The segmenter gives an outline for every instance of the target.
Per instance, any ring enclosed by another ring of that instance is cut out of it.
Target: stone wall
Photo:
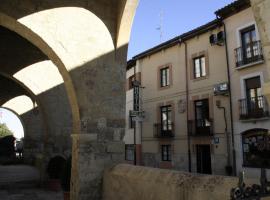
[[[230,199],[230,192],[231,188],[236,187],[238,183],[238,178],[234,177],[218,176],[194,174],[183,172],[153,168],[134,166],[125,164],[121,164],[107,170],[104,175],[103,182],[103,200],[166,200],[226,200]],[[252,180],[247,181],[252,183]]]

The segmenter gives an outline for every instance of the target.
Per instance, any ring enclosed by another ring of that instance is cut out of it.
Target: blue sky
[[[128,60],[137,54],[142,52],[160,43],[160,33],[157,29],[160,23],[160,13],[163,13],[163,37],[162,42],[163,42],[183,33],[189,31],[210,21],[216,18],[214,12],[232,2],[234,1],[232,0],[165,0],[141,0],[137,9],[134,21],[129,45]]]

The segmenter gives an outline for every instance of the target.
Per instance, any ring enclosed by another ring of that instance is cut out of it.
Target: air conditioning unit
[[[217,43],[221,45],[223,45],[225,41],[225,32],[223,31],[221,31],[217,33],[217,38],[216,36],[217,40]]]
[[[217,83],[214,87],[214,93],[215,97],[217,95],[221,95],[228,96],[229,94],[229,84],[226,82],[218,84]]]
[[[216,34],[211,34],[209,38],[209,41],[211,45],[216,45],[223,46],[225,41],[225,35],[224,31],[221,31]]]
[[[215,45],[216,43],[216,34],[211,34],[209,38],[209,41],[211,45]]]

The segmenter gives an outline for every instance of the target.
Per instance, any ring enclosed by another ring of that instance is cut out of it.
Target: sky
[[[23,126],[19,118],[12,112],[6,109],[2,108],[0,108],[0,123],[6,123],[6,124],[10,130],[14,133],[14,137],[17,138],[21,138],[25,135],[24,134]]]
[[[128,59],[130,59],[134,56],[148,49],[168,40],[185,32],[189,31],[206,23],[215,19],[216,17],[214,12],[219,9],[234,1],[235,0],[165,0],[140,0],[136,13],[133,24],[129,46],[128,53]],[[156,29],[162,24],[163,30],[163,36],[161,41],[160,37],[160,31]]]

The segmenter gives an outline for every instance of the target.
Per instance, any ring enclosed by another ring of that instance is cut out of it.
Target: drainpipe
[[[224,110],[223,111],[223,115],[225,124],[225,131],[227,143],[227,155],[228,153],[227,162],[227,166],[231,166],[231,157],[230,142],[229,142],[230,140],[228,132],[228,128],[226,114],[226,108],[221,106],[219,105],[221,104],[217,104],[217,108],[220,109]]]
[[[230,114],[231,132],[232,149],[233,159],[233,174],[235,177],[236,173],[236,159],[235,146],[234,135],[234,131],[233,116],[232,103],[231,80],[230,73],[229,58],[228,54],[227,37],[226,26],[224,22],[222,22],[223,28],[224,26],[225,40],[226,58],[227,70],[228,82],[229,86],[229,90],[230,94],[229,93],[230,103]]]
[[[137,157],[136,159],[137,155],[137,151],[136,153],[137,150],[136,143],[136,130],[137,126],[136,128],[137,124],[137,122],[135,119],[134,134],[134,165],[137,165]],[[134,67],[134,76],[136,82],[136,64]],[[133,97],[133,105],[134,103],[134,95]],[[134,88],[133,89],[134,91]]]
[[[187,133],[188,152],[188,169],[190,173],[191,171],[191,140],[189,132],[189,123],[188,125],[189,117],[189,87],[188,80],[189,82],[188,69],[188,62],[187,49],[187,45],[185,41],[182,41],[181,37],[179,40],[180,44],[183,43],[185,46],[185,76],[186,84],[186,117]]]

